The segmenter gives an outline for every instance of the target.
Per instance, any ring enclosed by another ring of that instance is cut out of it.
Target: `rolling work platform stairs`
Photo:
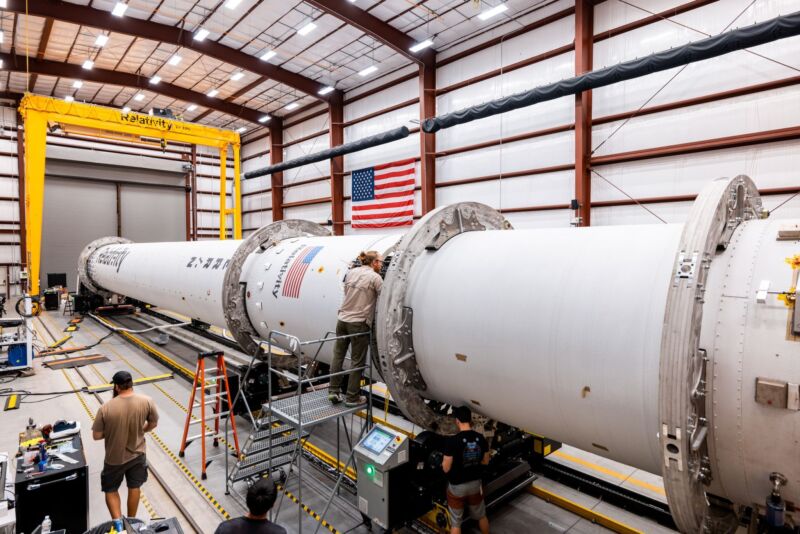
[[[243,481],[249,483],[257,477],[267,475],[284,483],[292,475],[297,476],[298,533],[302,532],[302,509],[304,441],[311,437],[315,427],[325,422],[337,421],[337,450],[341,450],[338,428],[339,422],[343,424],[350,449],[344,463],[338,457],[333,459],[336,481],[327,499],[318,527],[324,523],[324,519],[348,471],[355,468],[354,455],[345,418],[362,410],[366,414],[356,441],[360,440],[371,423],[372,389],[368,388],[365,403],[349,407],[344,403],[333,404],[328,397],[328,383],[333,376],[361,372],[368,381],[372,382],[372,356],[368,353],[365,365],[328,374],[312,376],[323,344],[370,334],[364,333],[336,336],[334,332],[328,332],[320,339],[304,341],[282,332],[270,331],[266,340],[257,340],[258,346],[253,355],[241,383],[246,385],[238,391],[234,404],[241,398],[247,406],[245,390],[249,375],[256,362],[266,360],[270,375],[296,387],[295,393],[281,398],[273,398],[272,391],[273,380],[269,380],[267,402],[263,403],[257,419],[248,404],[246,411],[253,425],[253,431],[244,444],[240,458],[228,471],[225,494],[242,497],[230,489],[236,482]],[[273,366],[273,343],[276,338],[283,338],[284,356],[290,356],[289,362],[297,365],[296,372],[289,372],[287,365]],[[318,346],[313,358],[304,357],[303,347],[307,351],[310,346]],[[279,469],[280,475],[274,476]]]
[[[269,402],[262,405],[261,416],[257,421],[256,429],[250,434],[242,449],[242,457],[234,466],[229,475],[229,483],[237,482],[257,475],[272,472],[282,467],[295,463],[303,443],[298,442],[310,436],[312,428],[319,424],[365,409],[366,405],[348,407],[343,403],[334,405],[329,401],[327,387],[317,390]]]

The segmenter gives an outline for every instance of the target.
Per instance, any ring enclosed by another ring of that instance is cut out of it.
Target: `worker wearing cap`
[[[136,517],[141,487],[147,479],[147,469],[144,434],[156,428],[158,420],[158,414],[155,404],[151,398],[134,392],[132,376],[129,372],[122,370],[112,376],[113,390],[113,398],[101,406],[97,413],[92,429],[94,440],[105,440],[105,456],[104,467],[101,473],[101,487],[105,495],[106,503],[117,531],[122,531],[121,499],[118,491],[124,477],[128,486],[127,507],[127,517]]]

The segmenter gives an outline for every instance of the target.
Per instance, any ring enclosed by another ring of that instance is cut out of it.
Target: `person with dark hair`
[[[124,370],[115,373],[112,378],[113,390],[113,399],[104,403],[98,411],[92,427],[94,440],[105,440],[105,459],[101,477],[101,488],[105,495],[105,500],[115,527],[118,532],[122,531],[121,499],[118,491],[124,477],[128,486],[127,507],[127,517],[135,517],[141,493],[140,488],[148,478],[144,434],[156,428],[159,416],[154,402],[150,397],[134,393],[132,375]]]
[[[482,435],[472,429],[472,413],[468,407],[462,406],[453,410],[459,432],[446,440],[442,466],[448,480],[448,486],[446,494],[451,523],[451,534],[460,534],[466,510],[469,510],[470,517],[477,520],[482,534],[489,534],[489,523],[485,511],[482,483],[483,466],[489,463],[490,455],[487,441]]]
[[[375,306],[382,287],[383,280],[380,274],[383,260],[377,251],[361,252],[358,258],[358,265],[347,272],[344,279],[344,298],[337,316],[336,336],[345,336],[363,334],[352,337],[344,337],[336,340],[330,369],[332,373],[339,373],[342,369],[348,346],[352,346],[351,355],[351,368],[359,368],[365,366],[366,354],[372,337],[372,350],[376,351],[374,336],[369,335],[375,310]],[[366,403],[366,398],[360,395],[361,381],[363,371],[354,371],[349,375],[345,399],[342,395],[342,386],[345,375],[332,376],[330,380],[329,399],[334,405],[340,403],[344,400],[347,407],[354,407]]]
[[[286,530],[282,527],[267,520],[267,514],[274,504],[277,498],[277,489],[273,481],[267,478],[261,478],[249,488],[246,497],[246,502],[249,512],[244,516],[232,519],[221,523],[215,530],[215,534],[286,534]]]

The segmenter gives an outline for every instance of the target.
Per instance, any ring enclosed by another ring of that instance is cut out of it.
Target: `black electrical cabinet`
[[[16,512],[17,522],[17,534],[31,534],[43,521],[46,515],[50,517],[53,531],[64,529],[67,534],[83,534],[88,528],[89,503],[88,498],[88,470],[80,437],[76,435],[72,440],[72,446],[78,451],[66,454],[78,462],[73,465],[55,458],[55,463],[64,464],[61,470],[49,470],[42,473],[35,472],[25,473],[19,466],[15,478]]]
[[[58,310],[59,308],[60,293],[54,290],[46,290],[43,292],[44,298],[44,308],[49,311]]]

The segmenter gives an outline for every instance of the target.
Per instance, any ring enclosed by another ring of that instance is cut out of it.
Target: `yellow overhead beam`
[[[119,109],[26,94],[21,101],[19,111],[24,121],[25,142],[24,146],[26,231],[23,237],[27,242],[28,257],[21,260],[28,265],[29,277],[29,294],[38,296],[41,256],[42,224],[47,127],[48,123],[57,123],[87,128],[96,132],[97,137],[103,137],[108,131],[175,142],[216,147],[220,152],[220,238],[224,240],[228,214],[233,216],[234,238],[241,239],[240,154],[241,141],[238,132],[133,112],[124,113]],[[226,189],[226,154],[229,146],[233,148],[234,160],[234,200],[232,209],[227,208]]]

